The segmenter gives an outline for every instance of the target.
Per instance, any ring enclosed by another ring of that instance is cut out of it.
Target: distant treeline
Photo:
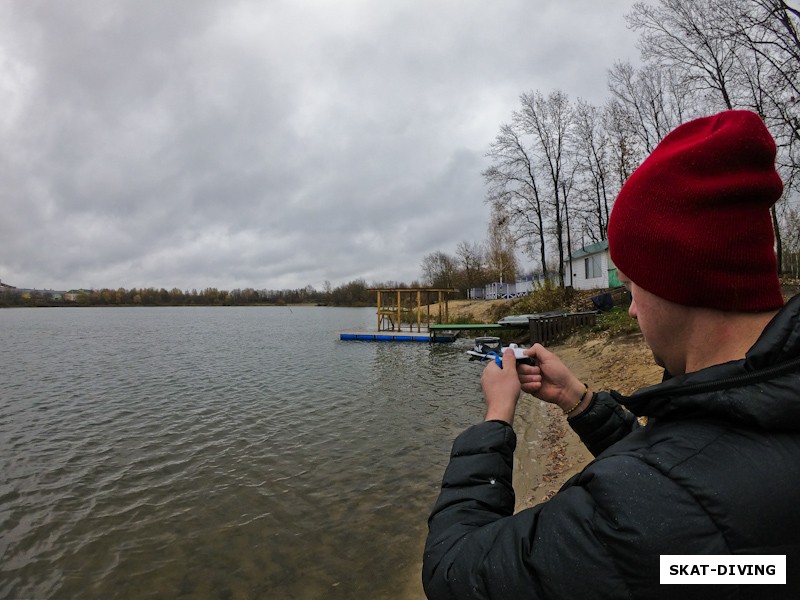
[[[368,291],[369,287],[402,286],[402,284],[375,284],[368,286],[364,280],[358,279],[334,288],[326,283],[326,289],[321,291],[309,286],[299,289],[271,290],[257,290],[252,288],[225,290],[214,288],[186,291],[175,288],[169,290],[162,288],[75,290],[66,293],[38,290],[20,290],[5,288],[0,293],[0,306],[212,306],[267,305],[310,304],[341,306],[370,306],[376,303],[376,293]]]

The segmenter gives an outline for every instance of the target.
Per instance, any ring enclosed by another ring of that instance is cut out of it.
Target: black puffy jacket
[[[800,296],[794,297],[770,323],[745,358],[674,378],[624,397],[614,392],[595,394],[589,408],[569,422],[596,458],[582,472],[571,478],[551,500],[513,515],[512,458],[516,440],[512,427],[496,420],[471,427],[456,439],[438,498],[431,515],[423,566],[423,584],[430,600],[481,598],[503,599],[710,598],[750,599],[800,598]],[[659,585],[659,556],[669,554],[775,554],[787,556],[787,585]],[[639,427],[634,415],[649,416],[647,427]]]

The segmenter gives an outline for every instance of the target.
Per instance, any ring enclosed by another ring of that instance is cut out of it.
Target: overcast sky
[[[557,90],[601,104],[607,99],[606,76],[615,59],[637,61],[636,35],[624,25],[633,0],[87,0],[0,0],[0,281],[20,287],[66,289],[78,287],[285,288],[336,286],[361,277],[369,283],[419,279],[421,258],[437,250],[454,253],[459,240],[484,241],[488,216],[482,175],[490,142],[518,106],[521,92]]]

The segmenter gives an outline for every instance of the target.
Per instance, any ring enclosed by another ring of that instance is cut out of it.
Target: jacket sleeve
[[[676,598],[674,586],[657,586],[661,554],[726,554],[726,541],[715,522],[689,491],[657,465],[642,460],[638,453],[626,451],[606,453],[565,484],[551,500],[512,515],[515,495],[511,486],[512,456],[516,439],[510,425],[500,422],[488,422],[469,428],[457,438],[444,477],[441,493],[428,522],[430,528],[423,559],[422,582],[429,600],[561,600],[589,599],[605,600],[640,597]],[[727,597],[727,592],[714,595],[702,590],[705,598]],[[701,597],[681,592],[683,598]]]
[[[624,409],[616,399],[616,392],[596,392],[588,408],[575,417],[568,419],[568,423],[579,436],[584,444],[594,456],[597,456],[609,447],[622,439],[632,431],[640,427],[635,415]]]
[[[429,519],[429,532],[423,560],[423,584],[429,600],[567,598],[597,598],[596,580],[614,570],[614,565],[595,536],[592,525],[596,507],[590,495],[579,487],[563,490],[548,502],[513,515],[512,458],[517,438],[509,424],[493,421],[470,427],[456,439],[443,480],[441,493]],[[617,598],[627,596],[619,590],[611,590]],[[584,577],[573,576],[579,564]]]

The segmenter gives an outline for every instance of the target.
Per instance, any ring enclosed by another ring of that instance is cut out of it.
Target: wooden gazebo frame
[[[458,292],[452,288],[372,288],[368,290],[377,292],[377,309],[378,331],[402,331],[402,302],[405,295],[410,297],[408,303],[412,305],[416,298],[417,318],[417,333],[422,330],[422,297],[425,293],[427,312],[426,326],[430,329],[431,313],[430,315],[431,294],[437,294],[439,323],[443,323],[449,319],[448,294]],[[411,322],[408,330],[413,331],[415,325]]]

